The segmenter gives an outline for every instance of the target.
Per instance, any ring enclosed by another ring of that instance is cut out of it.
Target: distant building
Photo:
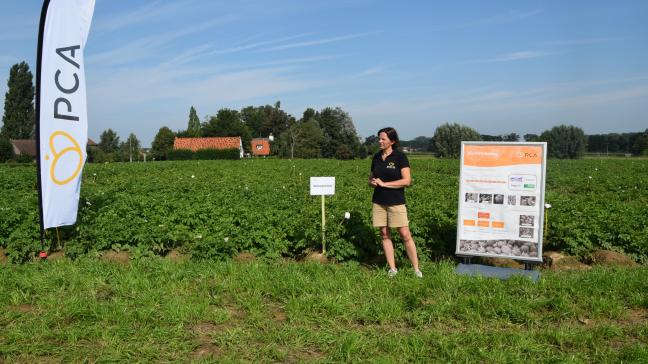
[[[251,148],[250,148],[252,155],[257,156],[266,156],[270,155],[270,142],[269,138],[256,138],[251,140]]]
[[[37,154],[36,143],[36,139],[13,139],[10,141],[12,145],[14,150],[14,154],[17,156],[29,156],[35,158]],[[87,143],[87,148],[92,148],[99,146],[94,141],[88,138]]]
[[[207,137],[203,138],[175,138],[173,150],[190,150],[195,152],[204,149],[215,149],[219,150],[228,149],[238,149],[240,153],[240,158],[243,158],[244,154],[242,145],[242,141],[240,137]]]

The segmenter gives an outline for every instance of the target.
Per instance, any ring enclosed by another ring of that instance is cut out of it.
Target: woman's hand
[[[373,181],[374,182],[376,186],[385,187],[386,187],[386,182],[383,181],[379,178],[374,178]]]

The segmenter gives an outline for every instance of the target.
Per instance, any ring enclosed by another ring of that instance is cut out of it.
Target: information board
[[[542,245],[544,214],[544,201],[546,162],[546,143],[468,142],[462,142],[457,233],[456,254],[462,256],[480,256],[499,257],[533,261],[542,261]]]

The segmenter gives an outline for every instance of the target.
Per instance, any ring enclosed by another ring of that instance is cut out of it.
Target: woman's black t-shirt
[[[402,179],[401,169],[410,166],[407,158],[404,153],[394,149],[390,155],[386,157],[384,161],[382,159],[382,150],[373,156],[371,167],[371,171],[375,178],[379,178],[385,182],[390,182]],[[373,193],[372,201],[377,204],[391,206],[405,204],[405,200],[404,187],[396,189],[376,186]]]

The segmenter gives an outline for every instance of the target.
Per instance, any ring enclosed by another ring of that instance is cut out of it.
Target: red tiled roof
[[[205,149],[240,149],[241,145],[241,137],[207,137],[205,138],[175,138],[174,143],[174,149],[188,149],[194,151]]]
[[[250,149],[253,155],[258,156],[266,156],[270,154],[270,146],[269,139],[267,138],[256,138],[251,140],[251,149]]]

